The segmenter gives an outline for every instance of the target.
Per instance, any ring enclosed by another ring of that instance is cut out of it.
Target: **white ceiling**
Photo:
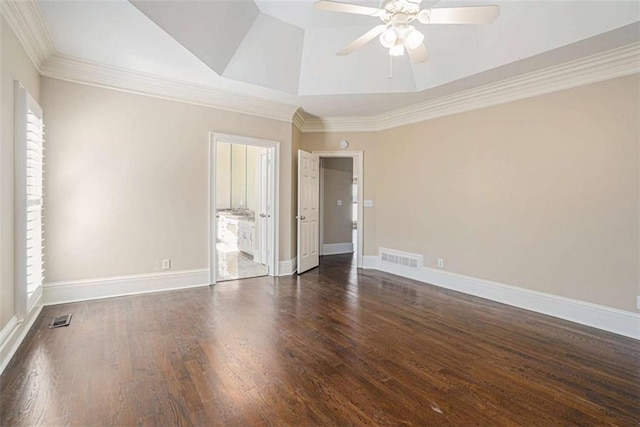
[[[315,11],[312,6],[314,1],[308,0],[294,0],[290,1],[274,0],[255,0],[255,3],[262,13],[270,15],[283,21],[303,29],[334,28],[353,26],[366,26],[373,22],[371,17],[358,15],[328,13]],[[374,7],[378,7],[381,2],[377,0],[356,0],[347,2],[351,3]],[[434,3],[425,1],[424,4]]]
[[[502,13],[494,23],[486,25],[419,25],[431,54],[431,60],[414,67],[406,56],[393,60],[393,79],[389,79],[389,56],[376,40],[346,57],[337,57],[335,52],[379,22],[373,17],[315,11],[311,0],[285,1],[274,0],[214,1],[163,0],[55,1],[39,0],[40,9],[58,52],[96,62],[299,105],[312,115],[327,116],[379,114],[388,110],[559,63],[640,40],[640,3],[636,1],[439,1],[436,8],[464,4],[500,4]],[[378,1],[360,1],[354,3],[377,6]],[[428,6],[436,2],[422,1]]]

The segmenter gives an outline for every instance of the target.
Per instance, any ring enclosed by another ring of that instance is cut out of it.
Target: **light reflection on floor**
[[[253,261],[252,257],[238,250],[228,250],[224,243],[219,242],[216,246],[217,250],[217,281],[232,280],[253,277],[257,277],[267,275],[267,266]]]

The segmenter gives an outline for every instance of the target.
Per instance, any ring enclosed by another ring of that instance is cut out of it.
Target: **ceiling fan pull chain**
[[[393,79],[393,56],[389,55],[389,70],[390,72],[388,77],[389,79]]]

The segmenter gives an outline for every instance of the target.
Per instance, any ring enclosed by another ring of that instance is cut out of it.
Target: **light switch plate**
[[[337,200],[337,206],[342,206],[342,200]]]
[[[373,200],[364,200],[364,203],[363,204],[365,208],[370,207],[368,208],[373,207]]]

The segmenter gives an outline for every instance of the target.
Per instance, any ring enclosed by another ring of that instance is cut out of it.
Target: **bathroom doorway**
[[[212,134],[210,149],[211,224],[210,229],[210,269],[211,283],[277,274],[275,262],[277,250],[276,218],[277,176],[275,167],[277,162],[278,143],[230,135]]]

